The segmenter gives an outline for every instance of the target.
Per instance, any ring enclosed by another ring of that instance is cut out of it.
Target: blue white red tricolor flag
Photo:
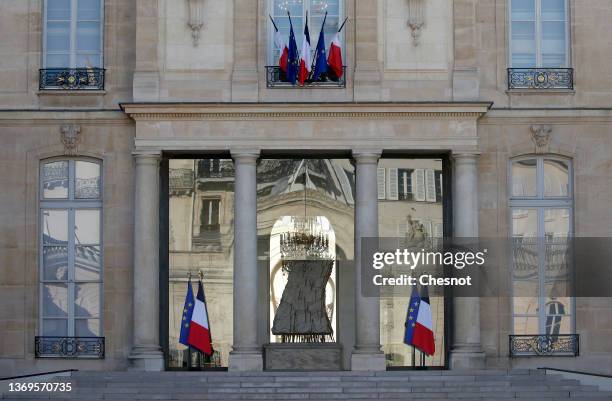
[[[288,58],[289,51],[288,47],[283,38],[281,32],[275,27],[275,41],[276,45],[280,51],[279,63],[279,67],[281,71],[285,73],[287,72]]]
[[[303,86],[311,71],[311,47],[309,31],[308,24],[308,15],[306,15],[304,32],[304,36],[302,45],[302,49],[300,55],[300,61],[298,79],[299,85]]]
[[[179,342],[185,345],[192,347],[208,356],[213,354],[211,334],[203,286],[201,281],[199,281],[198,292],[194,300],[191,284],[191,280],[189,280],[182,320],[180,338]]]
[[[423,287],[420,294],[415,285],[412,291],[408,308],[405,326],[405,332],[404,343],[412,346],[429,356],[435,354],[435,344],[431,310],[427,287]]]
[[[337,78],[341,78],[343,74],[343,64],[340,35],[339,31],[335,36],[332,42],[330,47],[328,59],[328,63],[329,67],[333,73]]]

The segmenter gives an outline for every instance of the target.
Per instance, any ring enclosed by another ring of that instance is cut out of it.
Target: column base
[[[380,352],[369,352],[367,353],[353,352],[351,356],[351,371],[386,371],[386,361],[384,353],[379,351]]]
[[[261,351],[249,352],[239,352],[231,351],[229,357],[229,364],[228,371],[263,371],[263,360]]]
[[[450,369],[454,370],[469,369],[484,369],[486,366],[486,357],[484,352],[479,350],[466,350],[458,349],[456,350],[451,350],[449,358],[449,363]]]
[[[165,368],[163,353],[159,349],[145,348],[134,348],[128,358],[130,361],[130,365],[129,370],[142,371],[163,371]]]

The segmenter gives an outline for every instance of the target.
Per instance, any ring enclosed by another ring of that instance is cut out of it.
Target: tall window
[[[44,49],[43,67],[48,69],[53,68],[101,68],[103,64],[102,58],[103,54],[103,0],[45,0],[44,21],[45,22],[43,43]]]
[[[102,335],[101,315],[102,273],[102,234],[101,223],[102,205],[101,166],[99,162],[89,159],[52,159],[41,164],[40,206],[40,336],[98,337]]]
[[[344,18],[343,4],[343,0],[270,0],[270,14],[273,18],[286,43],[288,43],[290,26],[287,12],[290,12],[297,44],[300,50],[303,33],[306,14],[308,14],[308,23],[311,40],[312,57],[316,48],[318,37],[325,13],[328,12],[324,30],[326,46],[326,50],[329,50],[330,45]],[[274,39],[274,29],[271,27],[269,38],[269,64],[274,65],[277,63],[280,56],[280,49],[277,48]]]
[[[571,161],[567,159],[545,156],[514,159],[511,163],[510,173],[511,191],[510,204],[512,237],[513,241],[512,264],[514,334],[572,334],[574,329],[573,300],[571,296],[571,277],[570,248],[568,240],[572,235],[572,210],[573,206]]]
[[[568,0],[510,0],[510,67],[515,68],[564,68],[569,67],[568,45],[569,41],[568,16]]]

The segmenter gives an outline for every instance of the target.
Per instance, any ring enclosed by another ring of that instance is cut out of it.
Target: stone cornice
[[[182,120],[225,120],[229,121],[254,120],[292,120],[361,119],[371,120],[384,119],[447,119],[476,120],[485,114],[490,107],[490,103],[480,102],[471,102],[465,103],[459,102],[419,103],[306,103],[301,104],[291,103],[247,103],[241,104],[229,103],[133,103],[121,105],[122,109],[132,118],[137,121]]]

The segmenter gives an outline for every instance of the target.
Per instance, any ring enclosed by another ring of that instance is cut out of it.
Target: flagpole
[[[274,27],[276,32],[278,32],[278,28],[270,14],[269,13],[269,17]]]
[[[328,13],[326,10],[323,22],[321,28],[319,38],[321,37],[321,34],[323,31]],[[315,53],[313,56],[312,65],[315,65],[315,62],[318,56],[318,52],[316,50]],[[317,44],[318,46],[318,42],[317,40]]]
[[[192,367],[192,348],[189,344],[188,347],[188,357],[187,368],[189,371]],[[192,273],[190,269],[188,272],[188,281],[190,287],[191,285],[191,283]]]
[[[348,20],[348,17],[346,17],[344,21],[338,30],[338,33],[340,33]]]

